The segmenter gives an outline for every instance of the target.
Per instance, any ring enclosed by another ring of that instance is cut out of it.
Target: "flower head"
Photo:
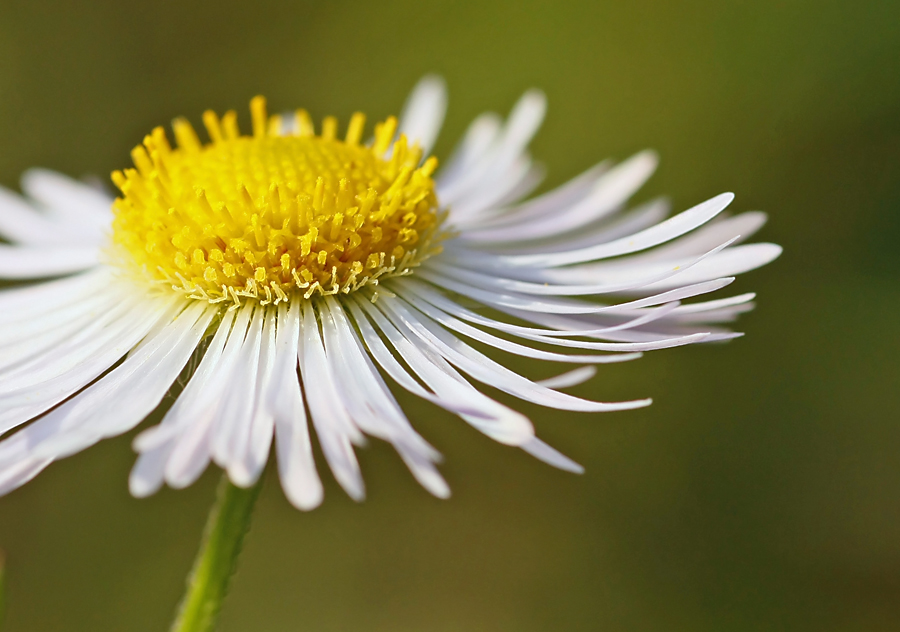
[[[187,296],[214,302],[252,298],[266,304],[288,301],[299,288],[306,299],[317,293],[352,292],[383,277],[405,273],[433,251],[436,231],[441,221],[431,176],[438,163],[433,157],[421,164],[421,148],[408,146],[405,135],[393,143],[397,122],[394,117],[376,127],[373,144],[360,146],[365,116],[354,114],[343,141],[336,138],[337,120],[329,116],[318,137],[306,111],[298,111],[293,127],[286,130],[280,116],[268,117],[262,96],[252,100],[253,136],[240,135],[234,111],[221,119],[209,110],[203,116],[211,142],[204,147],[188,121],[178,118],[174,124],[178,148],[173,150],[160,126],[131,152],[136,168],[114,172],[113,179],[123,195],[114,202],[113,238],[118,262],[133,265],[168,286],[178,286]]]
[[[734,275],[772,261],[781,251],[775,244],[737,244],[765,222],[761,212],[721,218],[733,195],[723,194],[668,219],[666,201],[656,200],[626,211],[626,202],[655,168],[655,155],[645,151],[617,165],[601,163],[554,191],[528,198],[543,174],[526,150],[545,113],[542,93],[527,92],[505,122],[493,114],[477,118],[444,169],[427,156],[443,119],[446,94],[441,80],[429,76],[415,88],[402,117],[375,125],[373,140],[362,144],[366,120],[356,113],[339,139],[337,120],[327,117],[318,134],[305,110],[291,117],[269,116],[261,96],[251,101],[252,135],[241,135],[234,112],[202,116],[209,140],[205,145],[185,119],[174,121],[175,147],[158,127],[131,153],[135,168],[113,173],[118,199],[49,171],[29,171],[22,180],[26,199],[0,189],[0,234],[13,243],[0,246],[0,276],[10,279],[62,278],[0,290],[0,434],[25,426],[0,442],[0,494],[17,488],[56,460],[135,427],[160,404],[180,375],[188,380],[160,424],[140,433],[133,444],[140,455],[129,480],[136,496],[191,484],[213,461],[238,485],[249,486],[259,478],[274,441],[282,487],[293,505],[308,510],[321,502],[322,488],[312,455],[309,420],[338,483],[356,500],[365,493],[354,451],[368,435],[390,442],[421,484],[438,497],[450,492],[435,465],[441,456],[413,429],[384,379],[454,413],[488,436],[568,471],[582,468],[537,438],[527,417],[481,393],[472,380],[550,408],[594,412],[644,407],[650,400],[609,403],[584,400],[559,390],[591,378],[595,365],[634,359],[643,351],[735,337],[717,326],[752,307],[753,294],[682,303],[729,285]],[[582,366],[550,380],[531,381],[476,350],[466,339],[521,356]]]

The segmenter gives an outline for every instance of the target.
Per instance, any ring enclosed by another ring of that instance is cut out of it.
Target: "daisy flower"
[[[187,120],[174,120],[174,146],[162,128],[154,129],[132,153],[133,167],[112,174],[120,195],[115,200],[94,188],[45,170],[28,171],[21,182],[25,197],[0,189],[0,277],[20,282],[0,292],[0,436],[0,494],[16,489],[56,460],[133,429],[158,407],[176,383],[177,396],[158,425],[145,430],[133,442],[139,456],[129,478],[131,494],[145,497],[166,484],[177,489],[191,484],[214,461],[237,486],[250,487],[258,480],[274,444],[283,492],[296,507],[307,510],[320,504],[323,492],[313,455],[310,424],[336,481],[357,501],[365,488],[354,450],[370,436],[390,443],[418,481],[435,496],[447,497],[450,490],[436,467],[441,455],[410,425],[386,380],[453,413],[489,437],[562,469],[579,472],[580,466],[536,437],[529,418],[480,391],[479,383],[535,404],[562,410],[605,412],[647,406],[649,399],[611,403],[581,399],[560,390],[591,378],[597,365],[632,360],[646,351],[736,337],[719,325],[752,308],[752,293],[709,300],[706,295],[730,284],[734,275],[766,264],[781,253],[777,244],[739,244],[765,222],[763,213],[721,214],[734,197],[726,192],[669,218],[665,199],[628,207],[628,200],[656,168],[656,155],[644,151],[620,163],[601,162],[562,186],[531,198],[544,173],[527,149],[545,114],[545,98],[538,90],[525,93],[505,120],[493,113],[479,116],[441,170],[429,153],[444,117],[446,99],[443,81],[430,76],[416,86],[401,115],[376,125],[368,141],[363,114],[354,114],[341,134],[333,116],[316,127],[307,112],[271,117],[261,96],[251,100],[252,134],[241,134],[235,113],[204,113],[205,144]],[[554,378],[534,382],[475,349],[472,342],[510,354],[576,366]]]

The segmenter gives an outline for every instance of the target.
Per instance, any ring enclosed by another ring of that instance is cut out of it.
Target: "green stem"
[[[176,620],[170,632],[209,632],[213,631],[242,547],[244,537],[249,529],[253,508],[262,484],[262,477],[252,488],[244,489],[234,486],[224,473],[217,492],[217,499],[208,518],[202,542],[187,582],[187,590],[182,600]]]

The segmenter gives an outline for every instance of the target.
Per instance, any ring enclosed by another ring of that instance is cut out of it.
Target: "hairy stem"
[[[224,473],[217,492],[217,499],[208,518],[202,542],[187,582],[187,589],[180,606],[178,615],[170,632],[212,632],[240,555],[244,538],[249,528],[254,506],[262,484],[262,478],[250,488],[242,489],[229,482],[228,475]]]

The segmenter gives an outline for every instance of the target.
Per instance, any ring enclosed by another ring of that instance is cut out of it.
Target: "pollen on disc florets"
[[[241,135],[233,110],[220,117],[208,110],[202,117],[211,141],[203,146],[189,123],[181,118],[172,123],[178,147],[171,147],[162,128],[155,128],[131,154],[136,168],[113,172],[112,179],[123,194],[114,203],[113,260],[135,264],[153,279],[168,284],[192,297],[216,302],[250,297],[264,304],[320,294],[349,292],[388,276],[405,274],[439,248],[441,220],[431,175],[438,163],[431,157],[420,166],[421,151],[402,136],[392,144],[398,122],[393,117],[376,126],[372,145],[360,145],[365,119],[359,112],[351,118],[344,141],[336,138],[337,120],[328,116],[318,137],[306,112],[299,109],[292,123],[267,115],[265,100],[258,96],[251,101],[253,136]]]

